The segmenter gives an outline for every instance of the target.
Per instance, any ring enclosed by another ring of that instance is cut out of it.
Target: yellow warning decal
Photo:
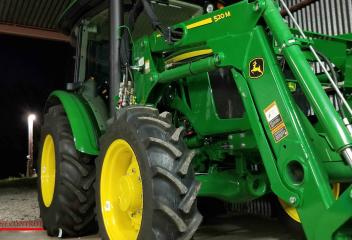
[[[273,136],[276,143],[280,142],[283,139],[288,136],[288,131],[281,115],[278,107],[275,101],[269,105],[264,111],[265,116],[268,123]]]

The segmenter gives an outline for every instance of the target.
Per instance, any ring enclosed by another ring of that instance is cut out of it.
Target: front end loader
[[[216,2],[166,0],[160,1],[139,0],[133,1],[76,0],[64,14],[59,25],[64,33],[70,34],[76,49],[76,63],[74,81],[67,85],[67,91],[56,91],[51,94],[45,107],[39,163],[39,200],[41,217],[49,235],[63,237],[79,236],[95,232],[98,226],[101,239],[121,240],[188,240],[193,237],[203,218],[197,208],[197,199],[212,198],[231,204],[245,203],[268,196],[280,207],[283,217],[301,231],[295,236],[313,240],[336,239],[352,239],[352,168],[352,110],[350,106],[352,89],[352,35],[330,36],[302,30],[284,0],[251,0]],[[283,12],[294,22],[296,28],[289,28]]]

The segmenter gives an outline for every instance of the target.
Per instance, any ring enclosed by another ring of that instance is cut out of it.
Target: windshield
[[[84,81],[92,78],[96,80],[99,86],[102,86],[108,82],[109,76],[109,40],[110,36],[109,13],[108,8],[95,15],[84,20],[80,27],[79,59],[77,62],[76,71],[79,81]],[[196,5],[174,0],[170,0],[168,4],[158,2],[152,2],[154,10],[159,19],[164,26],[170,26],[187,20],[193,17],[200,15],[203,11],[202,7]],[[154,31],[147,15],[143,12],[137,20],[132,35],[133,41],[143,36],[151,34]],[[125,18],[127,23],[128,12],[126,13]]]

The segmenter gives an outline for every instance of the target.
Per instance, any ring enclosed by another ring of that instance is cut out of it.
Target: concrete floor
[[[278,220],[246,216],[228,216],[215,218],[202,225],[196,234],[194,240],[280,240],[293,240],[294,238],[288,234],[286,228],[282,226]],[[16,223],[20,222],[30,224],[30,227],[41,227],[41,223],[39,217],[35,179],[21,181],[10,181],[0,182],[0,227],[16,227]],[[0,240],[51,240],[56,238],[47,237],[45,231],[0,231]],[[98,236],[90,236],[77,239],[94,240],[99,240]],[[14,223],[14,226],[8,225],[8,223]],[[29,227],[28,225],[21,227]]]
[[[294,240],[293,236],[289,235],[277,220],[265,219],[254,217],[236,217],[226,218],[224,217],[215,219],[200,228],[195,237],[194,240],[247,240],[251,239],[254,240]],[[46,236],[45,232],[37,232],[24,231],[20,232],[0,232],[0,240],[48,240],[55,239]],[[77,239],[92,240],[99,240],[98,236],[91,236],[87,237],[79,238]]]

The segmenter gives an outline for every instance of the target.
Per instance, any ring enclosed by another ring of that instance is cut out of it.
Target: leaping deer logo
[[[257,78],[261,77],[264,73],[264,63],[263,59],[261,59],[257,58],[257,59],[252,60],[250,64],[250,77],[253,78]]]

